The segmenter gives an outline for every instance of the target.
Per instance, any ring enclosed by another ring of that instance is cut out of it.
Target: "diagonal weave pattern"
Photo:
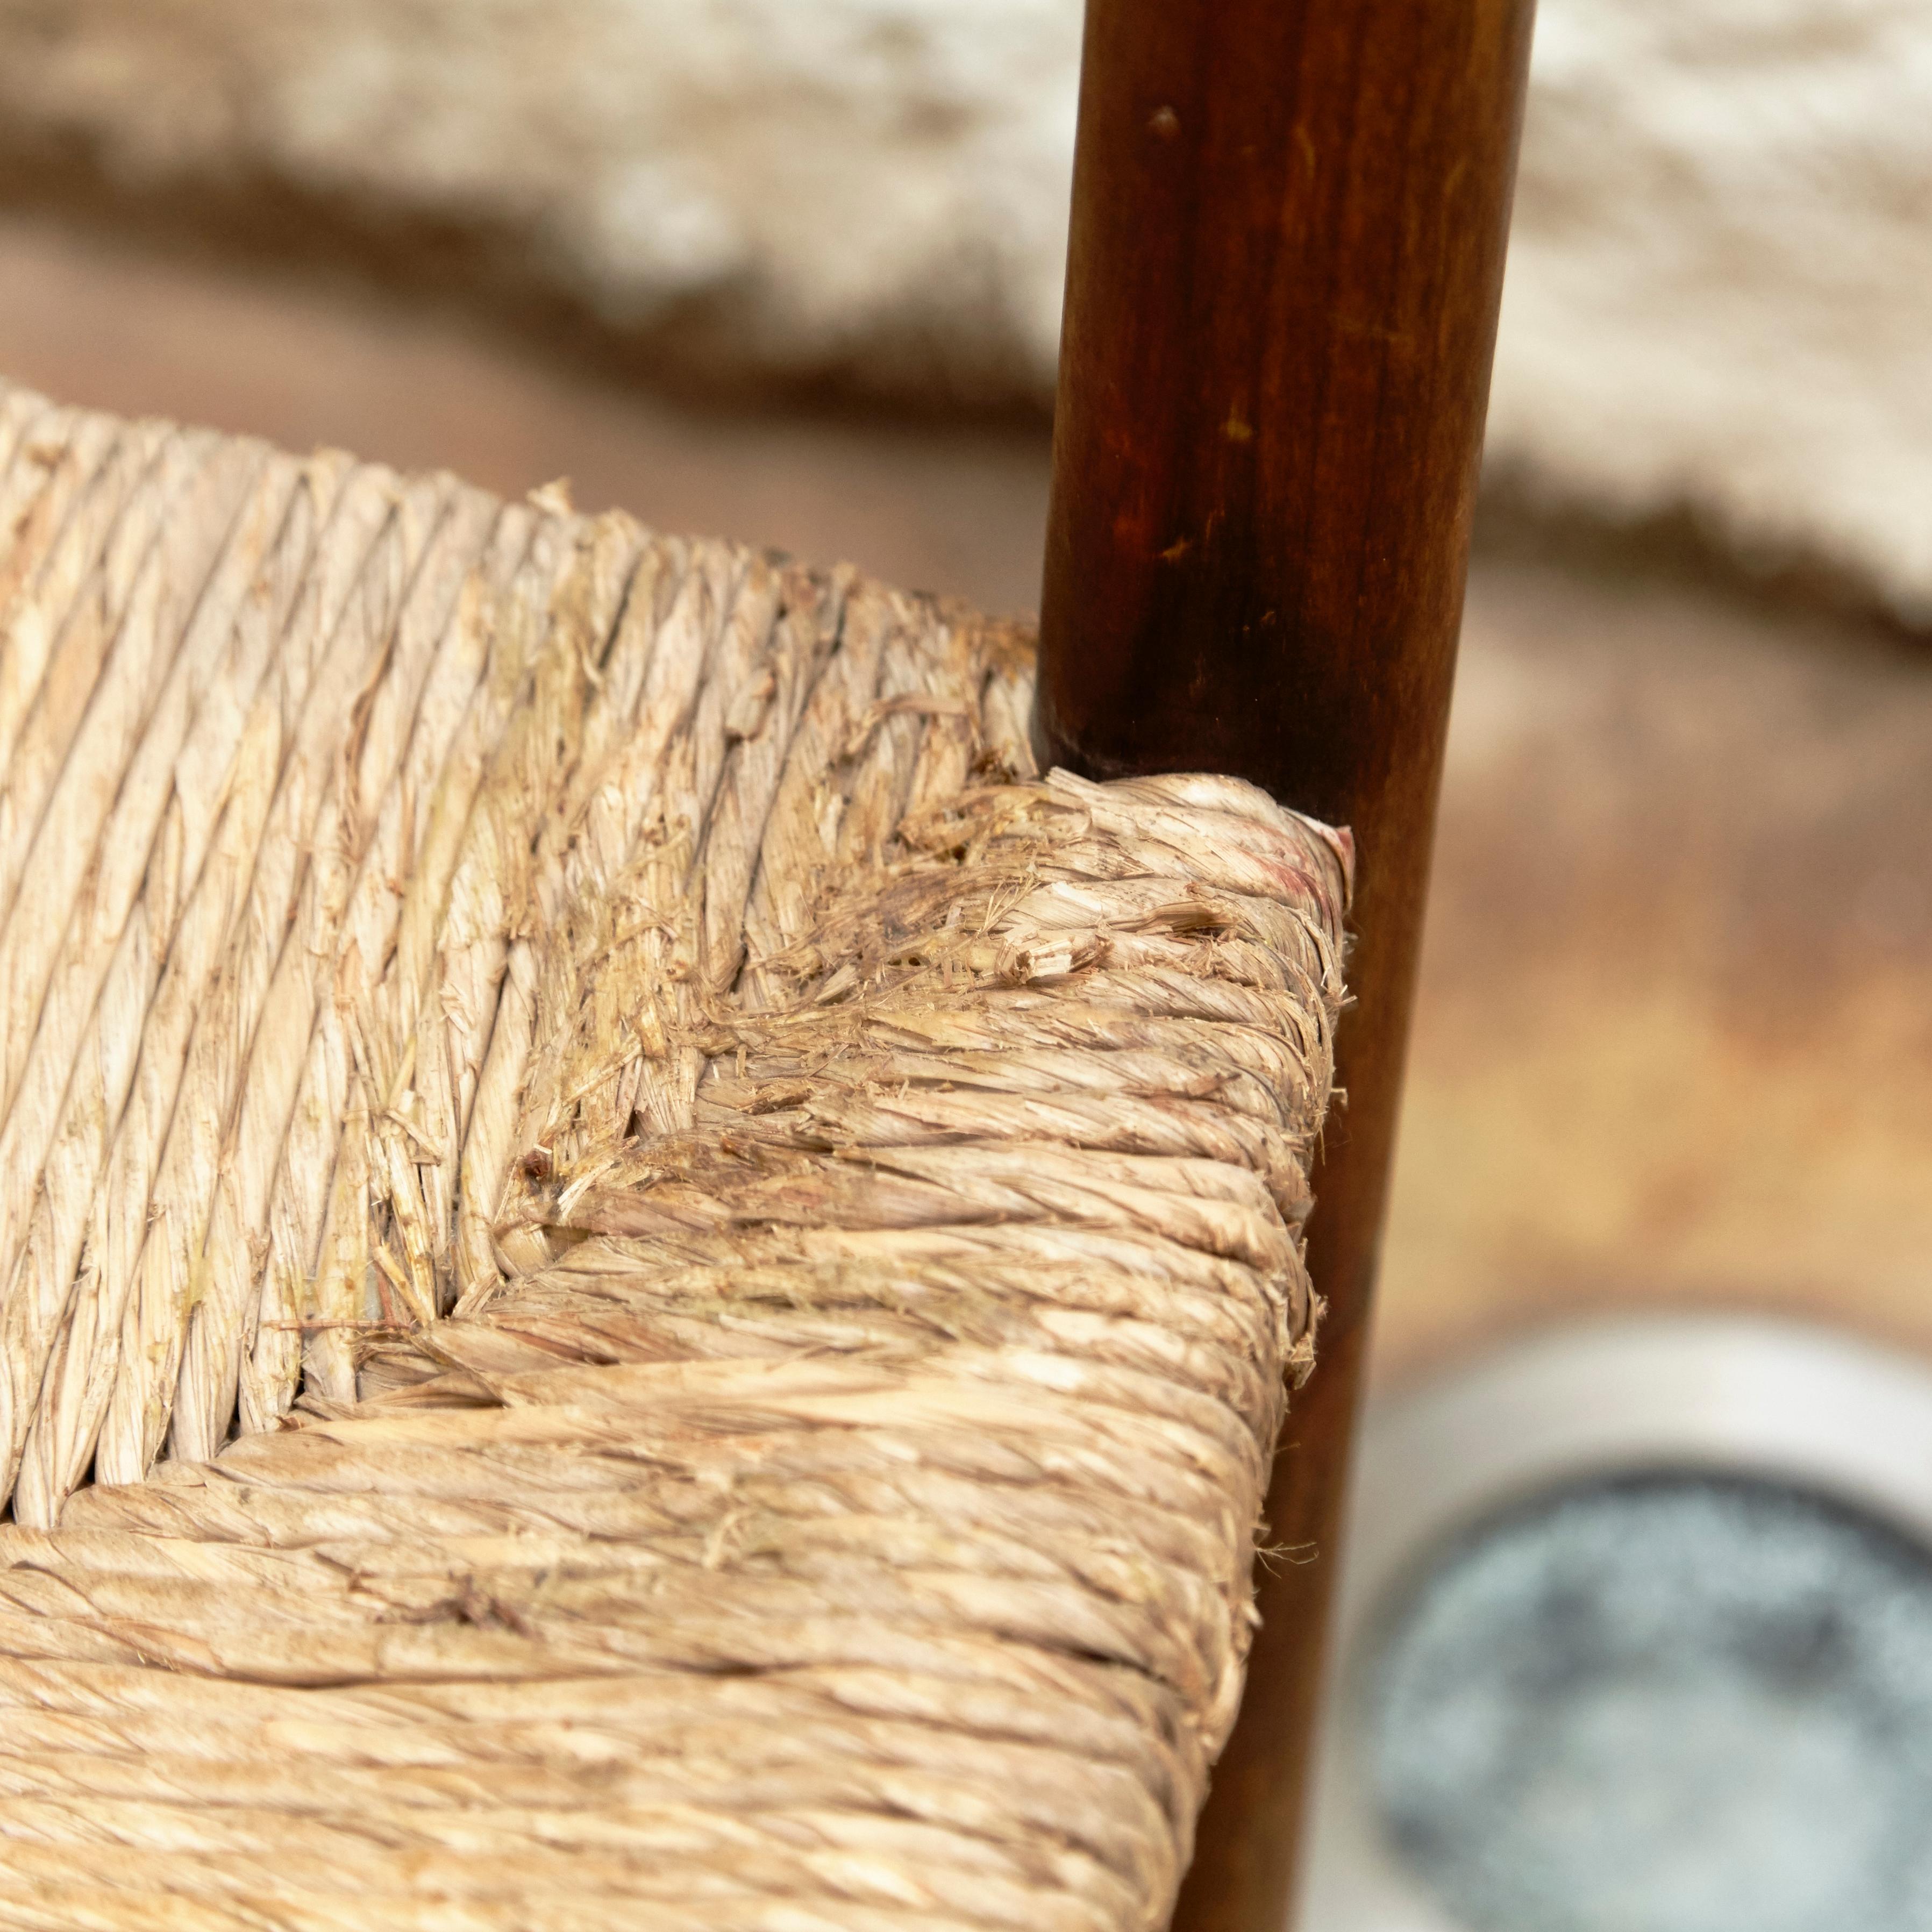
[[[1256,1522],[1289,1373],[1306,1370],[1313,1316],[1299,1234],[1332,1066],[1348,844],[1236,782],[1196,776],[1097,785],[1031,770],[1024,637],[856,578],[352,463],[73,412],[0,389],[0,1444],[16,1521],[0,1530],[0,1927],[660,1928],[721,1932],[1154,1927],[1165,1921],[1242,1678]]]

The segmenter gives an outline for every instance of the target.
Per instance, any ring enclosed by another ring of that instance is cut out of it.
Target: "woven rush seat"
[[[1164,1924],[1242,1684],[1259,1511],[1290,1383],[1310,1365],[1316,1306],[1301,1260],[1311,1159],[1329,1096],[1351,862],[1348,840],[1229,778],[1184,776],[1097,784],[1033,766],[1027,633],[838,570],[573,513],[557,491],[508,505],[458,483],[0,393],[0,1927],[802,1932],[1090,1931]]]

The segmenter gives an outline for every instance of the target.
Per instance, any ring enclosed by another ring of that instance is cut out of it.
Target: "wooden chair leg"
[[[1359,854],[1352,1012],[1343,1024],[1338,1078],[1348,1101],[1329,1128],[1310,1248],[1313,1278],[1330,1304],[1315,1379],[1297,1401],[1269,1510],[1274,1540],[1310,1556],[1266,1571],[1244,1712],[1219,1768],[1175,1924],[1186,1932],[1276,1932],[1287,1912],[1420,926],[1500,289],[1532,0],[1088,0],[1045,585],[1036,739],[1046,756],[1091,776],[1204,768],[1250,778],[1291,806],[1353,828]]]

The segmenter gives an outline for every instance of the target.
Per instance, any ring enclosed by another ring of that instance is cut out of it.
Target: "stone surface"
[[[1490,453],[1555,500],[1631,519],[1686,507],[1748,557],[1809,556],[1849,569],[1918,622],[1932,618],[1932,18],[1912,0],[1543,0],[1492,404]]]
[[[428,281],[473,275],[561,295],[664,368],[850,385],[906,397],[1042,402],[1052,387],[1078,46],[1079,0],[6,0],[0,6],[0,126],[17,194],[76,166],[141,207],[206,202],[210,221],[285,238],[304,222],[417,262]],[[1544,0],[1491,427],[1495,463],[1532,501],[1622,520],[1686,511],[1747,556],[1821,560],[1916,619],[1932,614],[1932,25],[1911,0]]]
[[[529,278],[566,290],[608,324],[711,368],[837,376],[899,392],[1040,396],[1048,385],[1057,332],[1078,44],[1078,11],[1053,0],[332,0],[263,7],[247,0],[96,0],[42,7],[0,6],[0,106],[17,146],[37,134],[80,141],[106,173],[132,188],[182,195],[293,190],[333,212],[359,208],[400,251],[421,246],[424,226],[496,238]]]

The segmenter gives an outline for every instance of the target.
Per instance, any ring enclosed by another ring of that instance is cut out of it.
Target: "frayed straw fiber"
[[[664,1928],[664,1932],[1096,1932],[1164,1923],[1242,1680],[1258,1514],[1290,1376],[1307,1366],[1313,1313],[1300,1233],[1330,1076],[1349,846],[1234,781],[1184,776],[1099,785],[1032,769],[1024,637],[856,577],[374,467],[73,411],[0,388],[0,1928]]]

